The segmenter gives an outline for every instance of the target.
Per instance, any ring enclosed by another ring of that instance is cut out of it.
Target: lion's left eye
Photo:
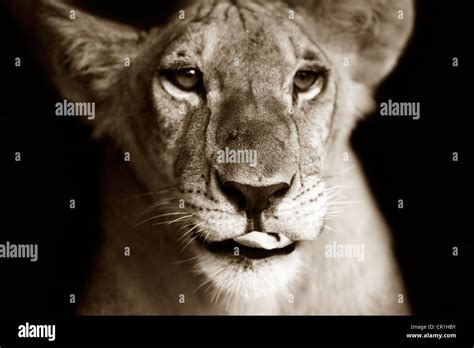
[[[202,79],[201,72],[197,69],[191,68],[183,69],[171,71],[170,70],[167,74],[168,79],[175,85],[181,89],[187,91],[195,90],[200,86]]]
[[[295,74],[293,82],[295,87],[296,87],[297,91],[302,92],[308,91],[319,79],[320,81],[320,73],[313,71],[306,70],[303,70],[299,71]]]

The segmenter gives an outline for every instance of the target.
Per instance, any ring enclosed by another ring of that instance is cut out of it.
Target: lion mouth
[[[275,256],[281,256],[290,254],[294,251],[297,243],[288,239],[287,237],[281,238],[279,234],[254,231],[242,236],[222,241],[207,241],[198,235],[197,240],[202,244],[204,248],[211,252],[233,257],[238,257],[242,256],[251,259],[263,259]],[[276,241],[271,241],[273,237]]]

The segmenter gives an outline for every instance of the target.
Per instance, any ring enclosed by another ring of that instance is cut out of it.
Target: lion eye
[[[181,89],[186,91],[190,91],[195,89],[201,84],[202,78],[200,71],[196,69],[192,68],[185,69],[175,70],[168,73],[168,77],[175,85]]]
[[[315,83],[319,78],[320,74],[314,71],[304,70],[300,71],[299,71],[295,74],[294,81],[294,85],[299,92],[304,92],[309,90]]]

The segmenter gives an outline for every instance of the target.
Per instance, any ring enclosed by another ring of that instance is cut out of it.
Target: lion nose
[[[245,211],[249,211],[260,212],[266,209],[270,206],[272,199],[283,196],[289,189],[290,185],[284,182],[282,182],[266,186],[262,186],[258,187],[244,184],[233,181],[225,181],[223,184],[223,192],[229,197],[237,200],[240,208]]]

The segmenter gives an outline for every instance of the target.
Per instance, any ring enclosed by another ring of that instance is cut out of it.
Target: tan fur
[[[273,2],[243,1],[192,2],[184,7],[185,19],[181,21],[176,14],[167,24],[144,33],[132,28],[108,22],[77,9],[75,22],[67,18],[69,6],[53,1],[45,2],[41,9],[41,25],[47,33],[51,72],[58,88],[70,100],[95,101],[98,105],[98,114],[93,124],[96,136],[111,138],[120,150],[110,147],[104,167],[102,220],[105,241],[80,314],[219,314],[223,313],[274,314],[395,314],[408,312],[407,300],[391,248],[388,229],[373,202],[357,161],[348,144],[348,137],[358,118],[373,109],[372,90],[393,68],[410,34],[413,22],[413,9],[410,1],[301,1]],[[201,237],[214,241],[232,238],[245,232],[246,215],[222,193],[216,179],[218,175],[254,186],[269,185],[292,179],[290,188],[283,198],[263,213],[263,221],[268,231],[279,231],[300,243],[292,254],[256,261],[236,261],[210,253],[184,233],[193,226]],[[167,85],[157,70],[177,61],[193,64],[203,72],[206,96],[180,92]],[[294,73],[310,64],[326,69],[324,89],[317,97],[292,99],[291,90]],[[258,166],[237,167],[216,162],[216,152],[226,146],[242,149],[250,147],[258,150]],[[324,257],[324,246],[333,242],[364,244],[366,253],[364,262]],[[131,153],[131,163],[122,161],[123,150]],[[123,57],[131,57],[131,67],[123,67]],[[131,256],[123,256],[125,246],[131,247]],[[336,192],[339,200],[352,203],[335,203]],[[185,296],[185,303],[179,303],[180,294]],[[399,295],[403,295],[406,301],[399,303]],[[350,66],[342,65],[347,57]]]

